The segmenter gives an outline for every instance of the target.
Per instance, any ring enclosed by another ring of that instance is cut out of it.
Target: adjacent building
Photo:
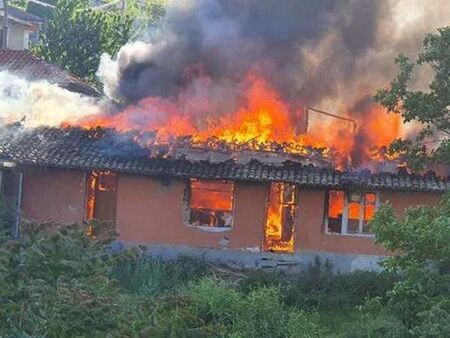
[[[7,34],[4,34],[3,30],[5,26],[5,16],[4,7],[1,0],[0,3],[0,47],[2,46],[14,50],[25,50],[38,41],[40,32],[44,24],[45,20],[35,15],[13,6],[8,6],[7,17],[8,17]],[[7,36],[6,43],[2,40]]]

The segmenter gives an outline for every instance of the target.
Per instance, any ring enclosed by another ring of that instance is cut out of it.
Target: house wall
[[[267,184],[246,184],[237,182],[235,186],[234,209],[234,224],[232,229],[218,232],[208,231],[186,225],[183,200],[186,183],[182,181],[172,181],[167,187],[156,179],[129,175],[119,175],[117,203],[117,222],[121,240],[128,243],[143,244],[176,245],[193,247],[243,249],[261,251],[268,188]],[[347,254],[384,255],[384,250],[374,244],[373,237],[369,236],[325,234],[324,229],[324,209],[326,194],[324,189],[310,189],[300,188],[298,216],[295,228],[295,253],[316,252],[323,252]],[[381,202],[391,201],[397,214],[401,215],[406,207],[422,204],[437,204],[440,198],[440,194],[425,193],[381,192]]]
[[[28,169],[24,171],[22,195],[22,207],[23,217],[28,220],[45,221],[56,221],[64,223],[81,222],[84,220],[85,187],[84,172],[80,171],[73,171],[58,169],[40,169]]]
[[[8,47],[9,49],[18,50],[23,50],[28,48],[28,37],[29,33],[27,29],[27,26],[16,23],[10,23],[8,34]]]
[[[314,189],[301,189],[299,197],[299,210],[298,221],[296,225],[296,252],[311,251],[321,251],[348,254],[383,255],[385,254],[382,248],[374,244],[373,237],[352,235],[325,234],[324,229],[324,208],[326,195],[324,190]],[[411,192],[381,192],[380,199],[382,203],[389,201],[391,202],[395,212],[398,216],[402,215],[405,208],[421,204],[435,205],[439,202],[441,195],[433,193]]]
[[[175,253],[196,254],[216,260],[244,262],[250,266],[259,266],[276,261],[292,264],[302,263],[306,267],[317,255],[322,259],[328,259],[341,271],[350,271],[361,268],[378,268],[377,262],[386,253],[373,243],[373,237],[350,235],[339,235],[325,234],[323,224],[326,193],[323,189],[300,188],[298,215],[295,227],[295,255],[262,252],[262,247],[268,190],[268,184],[246,183],[236,182],[234,194],[234,223],[231,229],[203,229],[187,225],[185,196],[186,182],[177,179],[165,184],[155,178],[123,174],[119,174],[117,186],[117,228],[121,242],[129,245],[144,244],[157,255],[169,256]],[[56,169],[25,169],[23,180],[22,207],[23,214],[26,219],[41,221],[48,221],[52,220],[65,223],[84,221],[85,205],[85,172]],[[436,205],[440,199],[440,194],[408,192],[380,192],[381,202],[390,201],[398,215],[402,214],[405,208],[420,204]]]
[[[128,175],[119,175],[118,184],[117,209],[117,222],[121,240],[128,243],[178,245],[194,247],[239,249],[246,249],[258,251],[261,246],[267,194],[267,184],[250,184],[236,183],[234,198],[234,223],[232,228],[217,232],[209,231],[186,225],[183,200],[186,183],[182,181],[173,181],[166,187],[158,179]]]

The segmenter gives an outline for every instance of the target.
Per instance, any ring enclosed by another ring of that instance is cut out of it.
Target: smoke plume
[[[25,127],[51,126],[59,126],[63,123],[70,123],[75,122],[86,116],[94,116],[102,110],[99,103],[92,98],[68,91],[53,84],[43,81],[37,81],[31,82],[2,70],[0,73],[0,126],[6,124],[13,123],[21,121]]]
[[[104,56],[99,73],[105,84],[106,91],[112,98],[129,103],[148,97],[173,97],[198,95],[214,97],[212,108],[215,112],[232,111],[239,100],[245,74],[255,69],[269,79],[288,101],[321,106],[326,109],[348,113],[359,100],[383,85],[395,74],[394,57],[400,50],[414,56],[420,47],[424,34],[449,23],[450,7],[446,0],[424,0],[420,1],[396,0],[284,0],[227,0],[178,0],[169,2],[160,29],[153,33],[148,41],[131,43],[123,47],[115,60]],[[207,78],[208,82],[200,82],[199,78]]]

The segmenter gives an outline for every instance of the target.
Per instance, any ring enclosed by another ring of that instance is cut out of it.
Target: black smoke
[[[429,13],[423,13],[426,24],[412,26],[398,38],[395,24],[403,13],[398,8],[402,3],[407,11],[410,1],[380,0],[178,0],[169,2],[164,18],[157,30],[150,33],[151,38],[145,43],[133,43],[123,47],[118,56],[113,71],[105,62],[100,72],[108,92],[114,99],[127,103],[133,103],[145,97],[156,96],[167,98],[175,97],[183,92],[207,91],[209,95],[222,98],[215,103],[221,107],[237,101],[242,88],[242,80],[246,73],[255,69],[273,84],[282,94],[284,98],[308,105],[317,105],[327,99],[349,100],[349,108],[362,97],[371,94],[372,87],[386,83],[394,74],[393,56],[400,51],[416,52],[425,32],[439,22],[435,16],[450,11],[443,1],[432,1],[433,6],[423,6],[416,4],[422,12],[431,8]],[[203,76],[211,80],[206,88],[198,79]]]

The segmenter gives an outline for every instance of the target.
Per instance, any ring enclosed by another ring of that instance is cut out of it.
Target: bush
[[[384,295],[394,285],[394,278],[388,274],[372,272],[364,272],[360,271],[349,274],[342,275],[329,272],[317,272],[313,270],[296,277],[286,290],[286,303],[305,309],[309,309],[313,308],[323,310],[346,309],[354,308],[355,306],[364,304],[367,298],[371,297]]]
[[[235,290],[224,281],[207,278],[191,286],[189,295],[191,300],[190,311],[205,322],[214,324],[222,329],[222,333],[227,336],[236,337],[320,337],[324,334],[325,330],[317,325],[317,319],[312,315],[286,306],[282,300],[280,289],[275,287],[265,287],[255,288],[248,293]]]
[[[402,277],[386,295],[388,308],[402,324],[410,336],[424,336],[431,337],[450,336],[450,279],[450,195],[446,195],[438,207],[421,206],[407,210],[403,218],[396,217],[390,205],[384,205],[376,215],[371,225],[376,235],[376,241],[390,251],[397,254],[388,258],[383,264],[388,270],[401,273]]]
[[[187,257],[181,257],[176,260],[167,262],[157,259],[136,254],[135,252],[129,252],[126,254],[122,255],[120,259],[113,265],[111,275],[119,282],[121,286],[129,291],[141,294],[152,295],[156,295],[179,289],[190,281],[194,281],[204,276],[208,273],[208,269],[204,263],[196,259]]]

